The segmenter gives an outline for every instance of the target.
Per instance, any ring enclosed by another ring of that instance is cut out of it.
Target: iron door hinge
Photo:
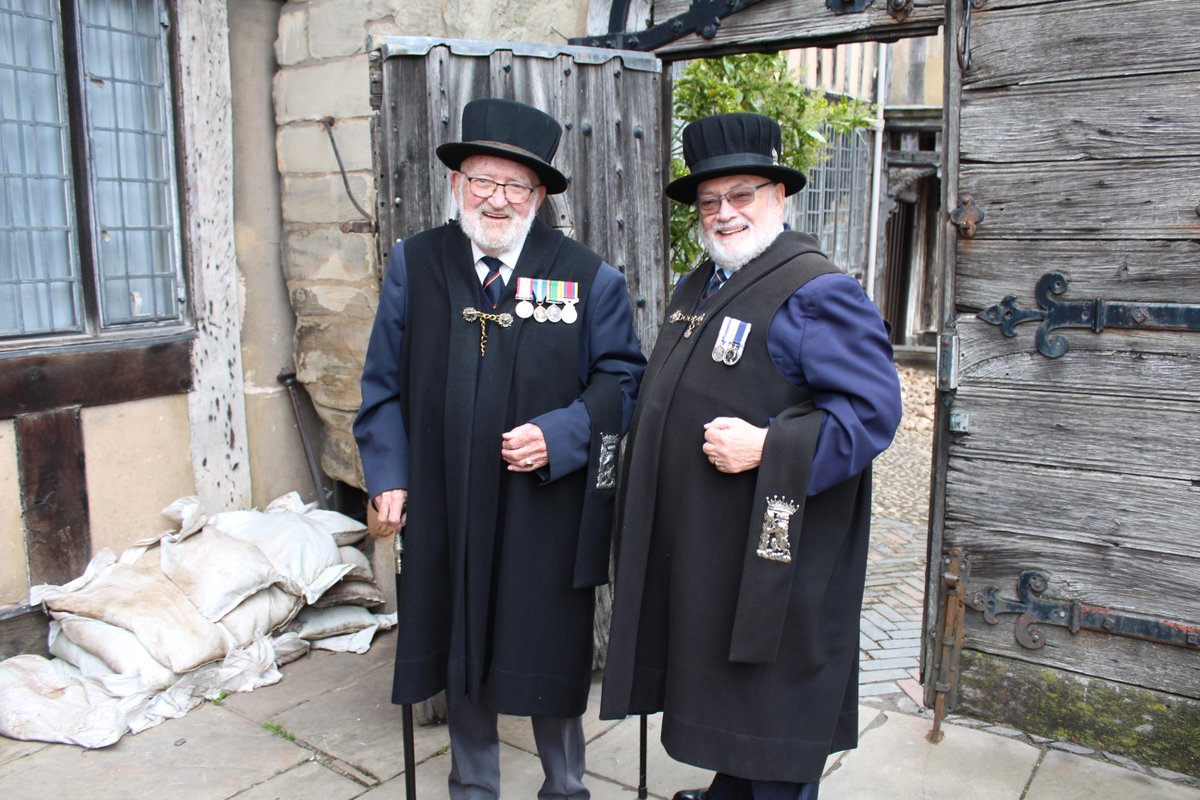
[[[1200,305],[1114,301],[1100,299],[1065,302],[1054,301],[1051,296],[1064,294],[1070,282],[1062,273],[1046,273],[1039,280],[1034,294],[1041,310],[1022,309],[1012,295],[1006,296],[998,303],[979,312],[978,317],[988,323],[998,326],[1006,337],[1016,336],[1015,327],[1026,322],[1040,321],[1035,337],[1037,350],[1046,357],[1056,358],[1065,354],[1070,346],[1066,337],[1049,335],[1055,328],[1089,328],[1098,334],[1107,328],[1199,332],[1200,328]]]
[[[1060,600],[1041,597],[1049,585],[1049,578],[1044,572],[1029,569],[1021,574],[1018,583],[1018,600],[1003,598],[993,586],[967,593],[966,604],[983,613],[986,623],[999,624],[998,616],[1002,614],[1017,614],[1014,632],[1017,642],[1027,649],[1039,649],[1046,644],[1045,634],[1039,626],[1043,624],[1067,628],[1073,634],[1085,630],[1138,639],[1155,643],[1200,650],[1200,626],[1088,605],[1079,600]]]

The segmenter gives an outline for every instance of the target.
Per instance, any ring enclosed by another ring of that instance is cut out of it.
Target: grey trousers
[[[452,700],[447,696],[447,715],[451,746],[451,769],[449,779],[449,797],[453,800],[494,800],[500,797],[499,743],[496,712],[463,696]],[[537,795],[540,800],[590,800],[590,794],[582,781],[585,765],[585,741],[580,717],[553,717],[535,716],[530,718],[535,741],[545,776],[544,782]]]

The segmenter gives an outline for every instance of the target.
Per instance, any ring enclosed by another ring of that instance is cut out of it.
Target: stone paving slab
[[[310,760],[271,778],[236,795],[236,800],[351,800],[361,795],[364,790],[363,786],[338,774],[314,761]]]
[[[861,736],[858,749],[845,754],[822,782],[821,800],[1019,800],[1038,762],[1040,751],[1030,745],[967,728],[943,725],[946,736],[938,745],[930,744],[925,737],[931,727],[929,720],[888,711],[884,720]]]
[[[182,718],[167,721],[136,736],[127,736],[107,749],[87,750],[68,745],[53,745],[0,767],[0,796],[6,800],[45,800],[59,798],[85,798],[89,800],[127,800],[131,798],[160,797],[172,800],[208,800],[231,797],[239,791],[258,784],[309,759],[310,753],[222,708],[205,703]]]
[[[365,654],[339,653],[316,650],[280,668],[284,678],[279,683],[247,693],[232,694],[223,700],[223,706],[252,721],[261,722],[309,700],[355,682],[363,675],[383,665],[392,665],[395,652],[395,632],[389,631],[377,635],[370,649]],[[387,692],[390,698],[390,673]]]
[[[615,782],[627,788],[636,789],[639,778],[639,718],[631,716],[589,744],[587,752],[587,772]],[[657,798],[669,798],[679,789],[707,787],[711,781],[712,772],[675,761],[667,754],[660,741],[661,713],[647,717],[647,787],[651,796]]]
[[[383,663],[346,686],[332,690],[276,715],[273,719],[304,743],[345,763],[370,785],[390,779],[403,772],[402,723],[402,708],[390,703],[392,667]],[[414,734],[414,751],[418,764],[450,745],[445,725],[416,726]]]
[[[1065,752],[1051,750],[1047,752],[1023,800],[1200,800],[1200,790],[1191,788],[1141,774],[1132,770]]]

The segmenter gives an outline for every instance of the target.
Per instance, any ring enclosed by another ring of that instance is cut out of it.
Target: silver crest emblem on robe
[[[601,438],[596,483],[596,489],[600,491],[610,491],[616,488],[616,466],[619,438],[618,434],[601,434]]]
[[[789,526],[792,515],[798,510],[799,506],[780,496],[767,497],[767,502],[757,554],[761,558],[782,563],[792,562],[791,545],[789,537]]]

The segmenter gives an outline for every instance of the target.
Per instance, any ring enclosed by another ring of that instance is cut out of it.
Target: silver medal
[[[556,304],[551,303],[546,310],[546,315],[549,322],[556,323],[560,321],[562,317],[562,309]]]
[[[574,302],[567,302],[566,306],[562,309],[561,317],[563,322],[569,324],[575,323],[578,317]]]
[[[521,300],[516,306],[515,311],[516,315],[522,319],[526,319],[534,315],[534,306],[529,300]]]

